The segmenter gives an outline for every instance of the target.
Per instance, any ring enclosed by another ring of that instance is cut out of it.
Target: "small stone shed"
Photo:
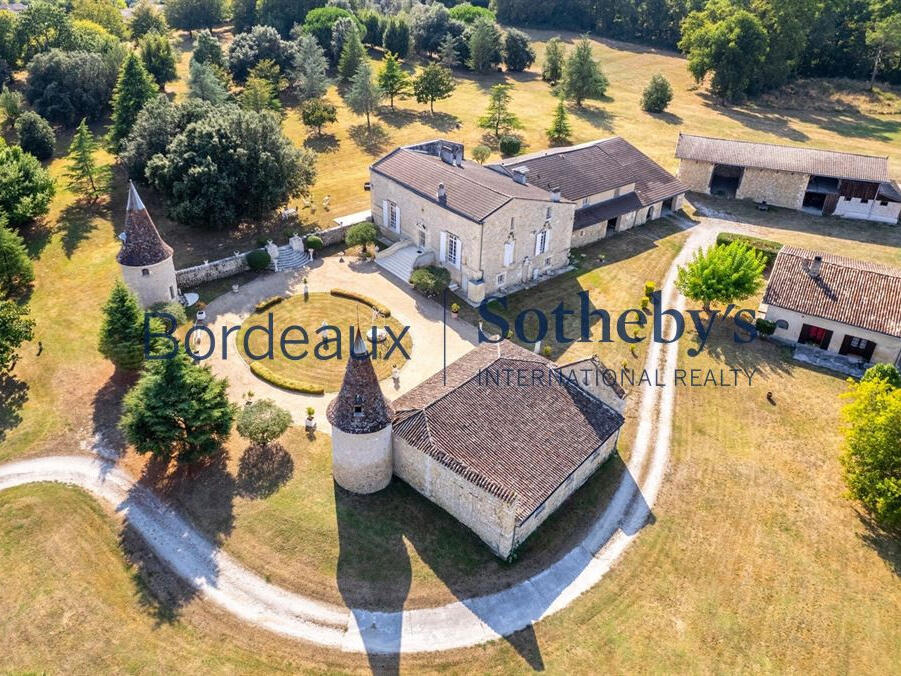
[[[693,191],[733,198],[751,200],[821,215],[831,215],[896,224],[901,213],[901,187],[889,177],[888,157],[823,150],[803,147],[753,142],[680,134],[675,155],[681,161],[677,177]]]

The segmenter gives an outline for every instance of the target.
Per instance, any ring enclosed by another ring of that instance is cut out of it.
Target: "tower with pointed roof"
[[[148,307],[160,302],[176,300],[178,293],[175,270],[173,260],[173,249],[164,241],[152,220],[133,183],[129,180],[129,190],[126,211],[125,228],[120,237],[123,243],[117,257],[125,283],[135,292],[144,307]]]
[[[357,329],[340,392],[327,408],[327,417],[332,427],[332,442],[333,474],[336,483],[348,491],[364,494],[378,491],[386,487],[391,479],[393,471],[392,440],[392,426],[393,410],[383,396],[364,340]]]

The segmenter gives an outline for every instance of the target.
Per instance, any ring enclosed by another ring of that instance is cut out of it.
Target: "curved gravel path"
[[[562,609],[601,580],[646,523],[660,487],[668,460],[674,403],[674,387],[644,387],[641,393],[640,424],[628,467],[607,509],[581,542],[558,561],[536,575],[500,592],[432,608],[390,612],[375,612],[322,603],[269,584],[211,543],[176,511],[107,460],[75,456],[52,456],[0,465],[0,490],[37,482],[58,482],[80,486],[121,513],[162,560],[204,597],[243,620],[279,634],[346,651],[374,653],[431,652],[472,646],[506,636]],[[714,230],[697,226],[672,265],[663,284],[665,306],[684,311],[684,299],[675,292],[675,271],[697,248],[714,241]],[[645,368],[662,370],[670,380],[677,365],[678,344],[650,345]]]

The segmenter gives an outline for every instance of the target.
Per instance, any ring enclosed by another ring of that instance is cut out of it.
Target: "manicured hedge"
[[[324,388],[320,386],[314,385],[279,375],[274,373],[260,361],[250,361],[250,366],[251,370],[256,376],[269,383],[283,389],[302,393],[318,395],[324,394]]]
[[[249,267],[253,270],[263,270],[271,263],[271,257],[265,249],[257,249],[246,254],[246,259]]]
[[[727,245],[736,241],[740,242],[765,255],[767,266],[772,265],[775,260],[776,256],[783,246],[780,242],[728,232],[722,232],[718,234],[716,241],[718,245]]]
[[[375,309],[384,317],[390,317],[391,313],[390,309],[369,297],[355,292],[337,288],[331,290],[330,294],[334,296],[355,300]]]
[[[268,309],[284,300],[284,298],[280,296],[274,296],[263,300],[256,304],[255,309],[256,312],[261,312]]]

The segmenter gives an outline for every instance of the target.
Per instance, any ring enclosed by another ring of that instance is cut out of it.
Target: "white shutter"
[[[511,265],[513,261],[514,251],[515,244],[514,241],[507,241],[504,246],[503,264],[505,267]]]
[[[540,231],[536,233],[534,256],[538,256],[542,253],[541,248],[541,233]]]
[[[548,252],[550,249],[551,230],[547,229],[545,232],[544,245],[542,254]]]
[[[462,257],[462,240],[458,237],[455,238],[456,246],[456,257],[454,263],[453,263],[455,268],[460,269],[461,265]]]
[[[395,212],[396,224],[395,231],[400,233],[401,229],[401,212],[399,206],[395,205]]]
[[[383,200],[383,219],[382,226],[386,228],[390,228],[389,217],[389,213],[388,200]]]
[[[440,240],[439,259],[442,263],[446,261],[447,239],[447,233],[444,231],[440,231]]]

